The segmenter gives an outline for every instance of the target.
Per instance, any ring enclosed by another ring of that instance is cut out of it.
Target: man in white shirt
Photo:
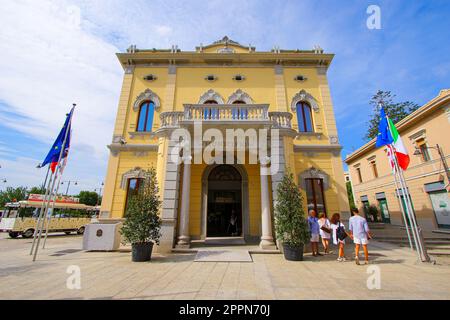
[[[355,247],[355,261],[358,266],[359,264],[359,253],[360,245],[364,246],[363,247],[365,258],[365,264],[368,264],[368,247],[367,249],[368,240],[371,236],[367,221],[366,219],[359,215],[359,211],[356,207],[352,209],[353,216],[349,220],[349,231],[351,239],[354,241]]]

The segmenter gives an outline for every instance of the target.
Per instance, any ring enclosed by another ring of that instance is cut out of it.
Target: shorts
[[[311,238],[310,241],[313,242],[319,242],[319,234],[311,234]]]
[[[353,239],[354,244],[367,245],[369,241],[368,241],[367,237],[361,238],[354,237],[354,241]]]

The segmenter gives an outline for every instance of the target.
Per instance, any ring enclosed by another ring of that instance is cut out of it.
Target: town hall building
[[[292,172],[303,195],[305,211],[311,209],[331,215],[337,211],[348,218],[349,209],[339,142],[327,74],[333,55],[325,53],[318,46],[313,50],[285,50],[277,48],[270,51],[256,51],[256,47],[243,45],[225,37],[209,45],[200,45],[193,51],[182,51],[175,46],[170,49],[139,49],[132,45],[125,53],[116,54],[124,70],[123,82],[112,140],[109,146],[110,154],[101,209],[101,217],[115,219],[124,217],[128,200],[138,188],[148,169],[152,167],[156,169],[161,202],[162,237],[158,252],[169,252],[174,248],[188,248],[192,241],[226,241],[231,239],[238,243],[258,243],[262,249],[273,249],[277,245],[274,230],[274,208],[277,198],[276,189],[285,172]],[[196,146],[206,150],[213,139],[207,132],[226,137],[229,130],[245,134],[243,143],[232,152],[231,160],[218,150],[213,151],[215,162],[196,157]],[[182,156],[190,161],[174,162],[172,156],[179,152],[180,140],[173,135],[183,129],[193,141],[183,145]],[[256,161],[250,161],[260,143],[268,140],[267,157],[256,156]],[[256,141],[250,133],[259,133]],[[245,159],[238,157],[240,150]]]

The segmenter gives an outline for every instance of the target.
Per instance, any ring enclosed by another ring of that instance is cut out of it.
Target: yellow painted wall
[[[112,203],[111,218],[122,218],[125,204],[126,195],[126,191],[121,188],[121,178],[124,173],[137,167],[144,169],[148,169],[152,167],[156,168],[157,162],[157,152],[149,152],[147,156],[137,157],[134,154],[134,152],[122,152],[118,155],[119,161],[117,174],[118,178],[116,181],[114,189],[114,195]]]

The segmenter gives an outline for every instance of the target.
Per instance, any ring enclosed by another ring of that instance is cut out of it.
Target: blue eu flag
[[[392,144],[393,142],[394,141],[389,129],[388,120],[383,107],[381,107],[380,112],[380,120],[378,128],[378,133],[376,143],[376,147],[380,147],[386,145]]]
[[[67,137],[64,149],[66,150],[62,155],[61,160],[67,156],[70,145],[70,120],[73,114],[74,108],[72,108],[68,115],[67,113],[66,119],[64,125],[46,157],[43,162],[41,168],[48,164],[57,164],[61,150],[63,146],[64,140],[66,136],[67,131]],[[52,167],[52,171],[54,170]]]

